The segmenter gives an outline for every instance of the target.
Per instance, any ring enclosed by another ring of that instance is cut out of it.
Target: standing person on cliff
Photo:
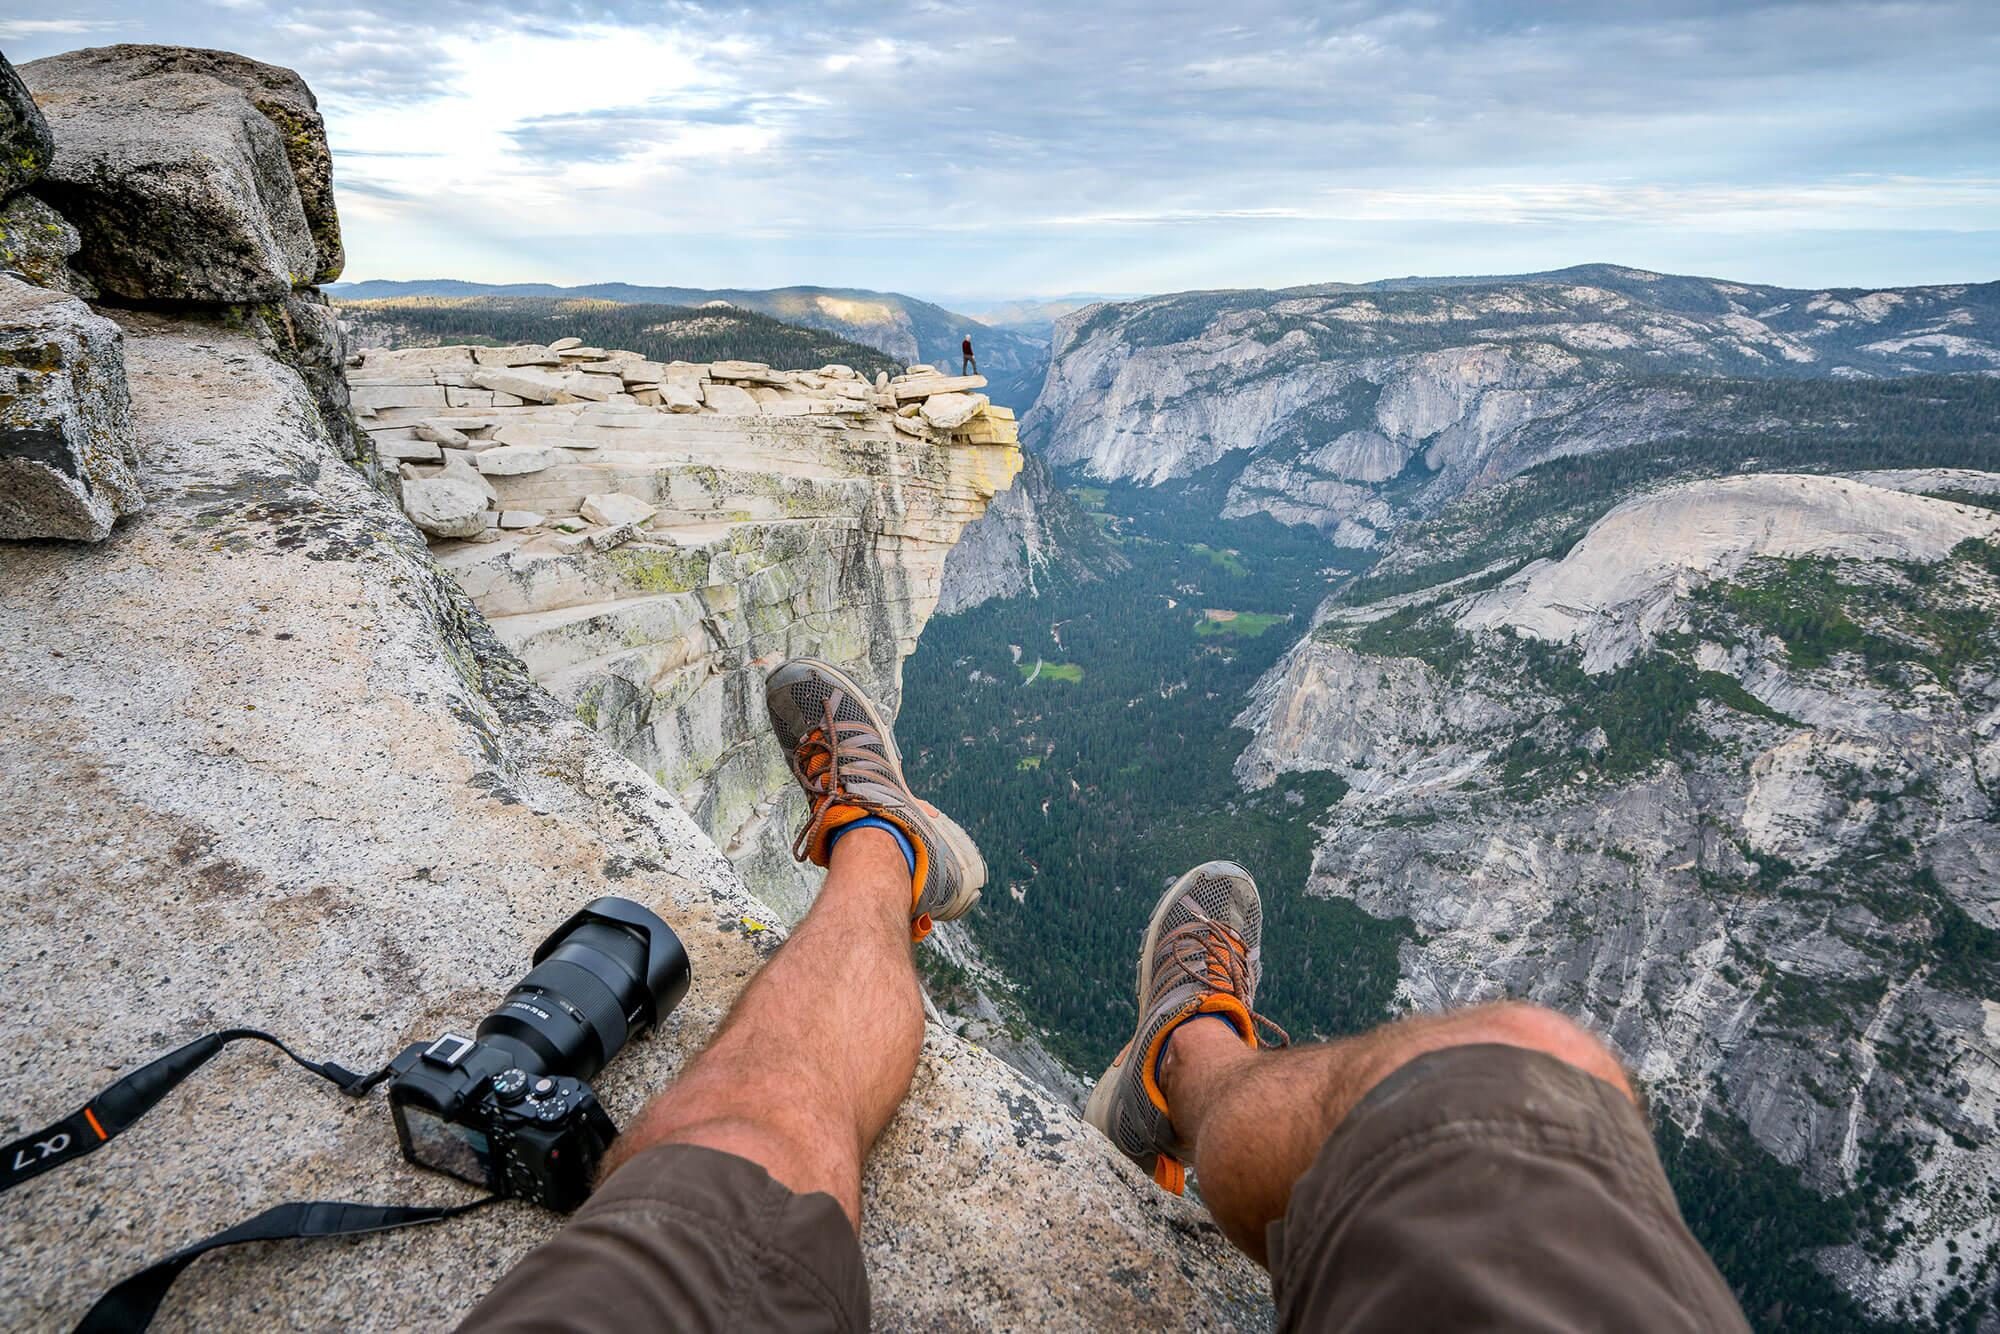
[[[1138,1028],[1091,1095],[1086,1118],[1163,1187],[1179,1194],[1189,1167],[1223,1235],[1270,1271],[1282,1330],[1573,1329],[1748,1331],[1739,1307],[1679,1215],[1630,1076],[1601,1040],[1564,1016],[1529,1004],[1505,1003],[1404,1019],[1351,1039],[1294,1048],[1254,1007],[1264,944],[1260,897],[1248,873],[1234,862],[1209,861],[1187,872],[1160,898],[1138,955]],[[862,1163],[908,1091],[926,1033],[912,944],[974,904],[987,874],[980,852],[959,826],[909,791],[889,725],[856,683],[829,664],[804,658],[783,665],[766,682],[771,725],[811,806],[793,851],[829,872],[807,917],[747,985],[714,1037],[613,1145],[596,1193],[555,1237],[526,1256],[467,1319],[465,1330],[866,1330],[870,1303],[860,1243]]]
[[[962,340],[962,362],[961,375],[978,374],[972,341],[968,333]]]

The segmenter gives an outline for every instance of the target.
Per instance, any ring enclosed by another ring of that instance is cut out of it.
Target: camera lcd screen
[[[404,1125],[409,1155],[418,1163],[480,1185],[492,1185],[491,1146],[487,1136],[477,1129],[447,1120],[430,1110],[412,1103],[397,1103],[396,1108]]]

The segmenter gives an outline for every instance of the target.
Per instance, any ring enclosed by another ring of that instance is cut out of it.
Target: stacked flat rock
[[[794,440],[802,458],[830,438],[1013,449],[1019,440],[1014,415],[976,391],[986,386],[982,376],[945,376],[924,365],[871,384],[850,367],[833,363],[814,370],[783,370],[751,361],[661,362],[633,352],[585,346],[574,337],[543,344],[370,349],[349,358],[351,403],[383,462],[397,466],[405,482],[405,512],[432,538],[493,542],[504,531],[562,528],[565,546],[619,544],[648,531],[676,466],[695,464],[705,453],[729,453],[731,439]],[[485,506],[468,515],[465,478],[487,478]]]

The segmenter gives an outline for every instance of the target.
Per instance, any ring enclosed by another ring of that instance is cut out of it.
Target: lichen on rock
[[[82,245],[79,231],[42,200],[28,192],[15,193],[0,209],[0,267],[15,271],[37,286],[85,297],[99,295],[94,283],[72,269],[70,262]]]
[[[53,155],[53,142],[48,126],[32,95],[10,63],[0,57],[0,198],[8,197],[40,177]]]

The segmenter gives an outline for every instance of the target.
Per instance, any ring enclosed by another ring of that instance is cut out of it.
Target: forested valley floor
[[[984,953],[1017,985],[1044,1043],[1081,1073],[1101,1069],[1132,1032],[1137,941],[1163,887],[1188,867],[1216,857],[1239,861],[1258,878],[1266,903],[1266,980],[1260,1007],[1298,1036],[1329,1036],[1363,1029],[1383,1018],[1395,979],[1399,923],[1380,922],[1348,903],[1302,895],[1315,837],[1311,818],[1340,797],[1344,784],[1332,775],[1298,775],[1255,795],[1239,790],[1230,769],[1247,735],[1230,724],[1251,685],[1297,638],[1330,584],[1367,565],[1367,554],[1334,549],[1316,534],[1268,520],[1218,521],[1212,488],[1197,482],[1169,489],[1079,486],[1071,491],[1131,568],[1100,579],[1060,581],[1040,597],[997,602],[930,623],[907,666],[899,735],[918,790],[966,824],[988,857],[991,878],[974,930]]]

